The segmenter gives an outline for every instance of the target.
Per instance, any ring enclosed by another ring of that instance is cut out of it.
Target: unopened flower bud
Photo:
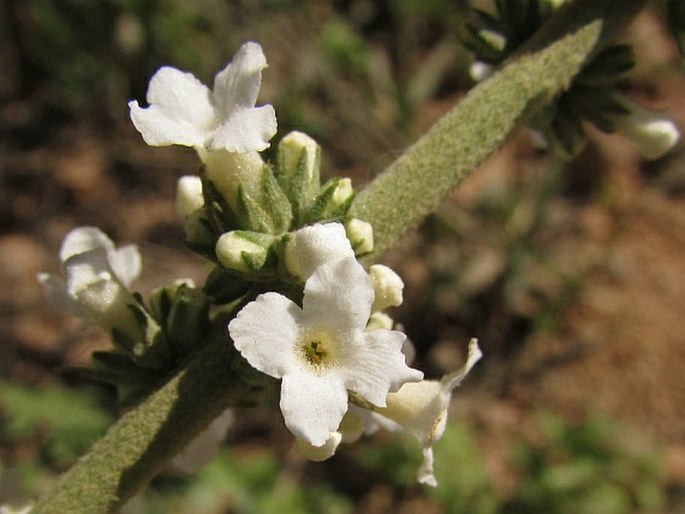
[[[222,235],[218,240],[216,246],[216,254],[221,264],[225,267],[232,270],[245,273],[257,272],[263,269],[271,252],[271,246],[274,241],[274,237],[267,234],[245,231],[232,231]]]
[[[307,182],[316,181],[318,187],[319,173],[319,155],[320,151],[319,146],[316,141],[304,133],[297,131],[291,132],[282,139],[278,147],[279,174],[282,174],[284,180],[289,182],[298,175],[302,175]]]
[[[295,233],[286,236],[283,255],[286,269],[293,276],[304,281],[321,265],[330,261],[346,257],[354,257],[354,252],[346,236],[344,227],[339,223],[327,223],[325,224],[317,224],[299,229]]]
[[[347,178],[341,178],[337,183],[334,191],[332,197],[332,202],[334,206],[342,206],[352,198],[354,194],[354,189],[352,188],[351,179]]]
[[[394,321],[391,317],[384,313],[380,312],[374,312],[370,317],[368,322],[366,326],[366,330],[369,331],[380,329],[393,329],[394,325]]]
[[[355,218],[353,218],[345,223],[345,229],[347,236],[351,243],[356,255],[362,255],[371,252],[373,249],[373,228],[371,224],[362,220]]]
[[[619,96],[616,100],[629,110],[628,114],[617,116],[614,120],[616,132],[628,139],[635,144],[643,157],[648,160],[657,159],[661,157],[678,143],[680,136],[679,129],[668,115],[647,109],[623,96]]]
[[[372,308],[372,312],[380,311],[390,307],[395,307],[401,305],[403,300],[403,292],[404,284],[401,278],[391,269],[385,265],[377,264],[369,267],[369,273],[372,279],[376,296]]]
[[[176,194],[176,203],[175,201],[176,210],[180,217],[185,220],[193,213],[204,207],[204,201],[201,177],[188,175],[180,177],[177,183]]]

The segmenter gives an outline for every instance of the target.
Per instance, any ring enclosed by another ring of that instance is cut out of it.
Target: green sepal
[[[572,81],[576,85],[586,87],[602,87],[619,85],[626,78],[626,74],[632,70],[635,64],[634,54],[631,46],[623,44],[621,45],[614,45],[605,49],[599,53],[586,65],[578,76]]]
[[[154,318],[147,311],[140,300],[137,301],[141,303],[131,303],[126,306],[135,317],[141,336],[135,338],[116,327],[112,328],[111,336],[116,347],[130,357],[140,366],[151,369],[160,369],[168,367],[172,362],[172,358],[168,344],[160,326]]]
[[[164,374],[152,371],[138,366],[127,356],[116,352],[105,351],[92,353],[93,368],[75,368],[79,373],[87,377],[116,387],[119,402],[122,407],[129,407],[137,403],[158,387],[165,378]]]
[[[226,304],[234,302],[245,295],[251,289],[251,284],[238,273],[224,268],[220,266],[216,266],[210,273],[207,278],[203,289],[215,304]]]
[[[239,225],[242,230],[247,230],[257,232],[270,233],[272,228],[270,217],[260,205],[249,195],[245,191],[243,184],[238,184],[237,199],[237,216],[239,220]]]
[[[240,224],[239,218],[233,211],[211,180],[207,176],[203,168],[200,175],[202,183],[204,202],[204,209],[212,231],[215,236],[215,241],[219,235],[234,229],[239,228]]]
[[[203,342],[210,326],[209,317],[209,298],[202,290],[189,287],[184,284],[177,289],[169,310],[168,316],[165,321],[166,335],[177,363],[183,359]]]
[[[324,184],[306,216],[305,224],[327,221],[338,221],[344,219],[347,215],[356,195],[354,193],[342,203],[338,203],[334,201],[334,195],[339,183],[344,179],[340,177],[335,177]]]
[[[216,243],[217,236],[214,228],[212,224],[206,216],[206,210],[193,213],[184,223],[184,228],[186,233],[185,244],[191,250],[209,260],[215,261],[216,258],[214,250]],[[191,223],[197,223],[199,229],[203,231],[201,239],[192,239],[188,237],[188,225]]]
[[[293,219],[293,214],[290,200],[278,182],[271,167],[265,164],[262,189],[265,205],[263,206],[270,220],[270,228],[269,233],[276,234],[282,233],[288,230]]]

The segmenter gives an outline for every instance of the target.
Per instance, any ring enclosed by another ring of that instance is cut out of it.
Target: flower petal
[[[268,66],[260,44],[253,42],[247,42],[241,47],[232,60],[224,69],[215,76],[213,88],[213,98],[214,104],[219,112],[220,117],[228,117],[240,108],[251,108],[255,106],[261,83],[261,71]]]
[[[348,257],[331,261],[319,266],[306,282],[304,290],[303,309],[308,323],[314,327],[324,327],[328,330],[346,331],[352,329],[362,330],[368,321],[374,297],[374,291],[371,279],[361,265],[352,257]]]
[[[417,382],[423,378],[423,372],[407,367],[404,354],[400,351],[406,336],[402,333],[397,331],[384,329],[378,329],[370,332],[360,332],[356,334],[350,334],[351,338],[343,348],[343,354],[341,358],[341,369],[344,373],[344,380],[345,386],[376,406],[385,407],[388,393],[397,391],[405,382]]]
[[[249,363],[253,367],[272,377],[281,378],[287,373],[298,370],[300,366],[294,349],[298,339],[300,319],[302,315],[301,309],[294,303],[284,296],[271,292],[260,295],[252,302],[245,306],[229,324],[229,333],[234,342],[236,348]]]
[[[147,94],[148,108],[141,108],[136,101],[129,102],[131,120],[147,144],[154,146],[164,146],[174,144],[189,146],[203,146],[216,120],[215,112],[211,99],[211,91],[191,74],[171,67],[163,67],[154,74],[150,82]]]
[[[125,245],[109,253],[108,258],[111,267],[119,279],[126,287],[130,287],[132,282],[139,278],[142,271],[142,263],[141,256],[136,245]]]
[[[332,432],[336,431],[348,407],[348,401],[347,392],[343,383],[331,374],[319,375],[312,373],[300,372],[286,375],[282,380],[280,406],[287,427],[296,436],[305,440],[314,446],[323,446],[328,440]]]
[[[65,310],[81,317],[88,317],[88,313],[67,293],[66,285],[62,279],[54,275],[46,273],[40,273],[36,276],[44,289],[47,300],[54,307]]]
[[[270,104],[256,108],[240,108],[236,110],[215,129],[209,142],[209,149],[213,151],[223,149],[230,152],[243,153],[253,151],[262,151],[270,146],[269,141],[277,132],[277,123],[274,108]]]
[[[305,281],[314,273],[318,267],[329,261],[347,257],[354,258],[354,252],[342,224],[338,223],[320,223],[304,227],[296,231],[293,238],[287,244],[285,250],[285,263],[289,272]]]
[[[78,227],[73,229],[66,235],[60,248],[59,255],[60,261],[63,263],[73,256],[99,248],[105,249],[108,253],[115,250],[115,246],[111,239],[97,227],[83,226],[85,227]]]

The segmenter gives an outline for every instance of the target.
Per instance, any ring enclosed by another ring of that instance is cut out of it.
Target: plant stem
[[[546,105],[567,88],[573,78],[592,55],[608,43],[618,30],[626,25],[644,4],[646,0],[577,0],[563,9],[511,60],[497,73],[474,89],[398,159],[357,195],[352,209],[355,216],[372,224],[374,228],[374,251],[367,259],[373,260],[392,247],[405,232],[417,226],[465,178],[503,144],[515,128]]]

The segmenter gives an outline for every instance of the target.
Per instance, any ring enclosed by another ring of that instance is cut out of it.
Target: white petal
[[[352,329],[363,330],[369,318],[374,295],[373,287],[370,277],[354,257],[332,260],[318,267],[305,283],[303,307],[308,324],[315,327],[324,327],[329,330],[346,331]]]
[[[243,153],[253,151],[261,151],[269,147],[269,140],[277,133],[277,123],[274,109],[270,104],[256,108],[240,108],[236,110],[215,129],[209,142],[209,150],[215,150],[224,149],[230,152]]]
[[[125,245],[109,253],[108,258],[111,267],[119,279],[126,287],[130,287],[131,283],[138,279],[142,271],[142,261],[141,256],[136,245]]]
[[[299,333],[299,323],[302,316],[302,310],[297,305],[285,297],[277,293],[270,292],[261,295],[244,307],[229,324],[229,333],[234,342],[236,348],[249,363],[253,367],[275,378],[282,378],[286,373],[299,370],[300,366],[295,349]]]
[[[379,329],[369,332],[361,332],[354,334],[348,344],[344,346],[344,353],[341,357],[340,371],[344,373],[344,381],[347,388],[358,394],[368,401],[379,407],[385,407],[388,393],[396,391],[407,382],[417,382],[423,378],[423,373],[407,366],[401,348],[406,336],[401,332],[383,329]]]
[[[106,234],[96,227],[83,226],[72,229],[65,237],[61,246],[59,253],[60,261],[63,263],[73,256],[98,248],[102,248],[109,252],[115,249],[114,243]]]
[[[348,401],[347,392],[343,383],[331,374],[319,375],[303,371],[298,373],[290,373],[284,377],[281,386],[281,395],[280,406],[287,427],[296,436],[305,440],[314,446],[323,446],[328,440],[331,433],[337,431],[341,421],[348,407]]]
[[[147,94],[148,108],[141,108],[136,101],[129,102],[131,119],[147,144],[154,146],[163,146],[173,144],[189,146],[203,146],[208,135],[216,120],[216,116],[211,99],[211,92],[190,73],[186,73],[171,67],[164,67],[157,71],[150,81]]]
[[[64,310],[81,317],[88,317],[87,312],[79,306],[76,302],[67,292],[66,285],[61,278],[51,274],[45,273],[40,273],[36,276],[43,287],[48,301],[54,307]]]
[[[347,257],[354,258],[354,252],[348,239],[343,225],[339,223],[326,223],[308,226],[296,231],[294,238],[287,244],[285,252],[285,262],[288,269],[292,274],[299,277],[303,280],[307,280],[317,268],[326,262]]]
[[[73,256],[64,264],[67,294],[71,296],[88,313],[91,318],[107,330],[115,328],[124,332],[135,338],[140,336],[138,322],[128,306],[135,302],[131,294],[120,282],[109,264],[106,251],[100,247],[90,251]]]
[[[261,83],[261,71],[268,66],[260,44],[253,42],[248,42],[243,45],[235,55],[232,61],[220,72],[215,77],[213,91],[213,101],[221,117],[230,116],[236,109],[255,106]]]
[[[296,441],[296,448],[298,453],[305,458],[311,461],[317,462],[321,462],[333,456],[338,446],[342,440],[342,434],[339,432],[332,432],[325,444],[321,446],[315,446],[303,439],[299,438]]]
[[[434,472],[434,457],[432,447],[427,448],[423,448],[423,461],[417,473],[417,482],[428,485],[436,488],[438,484]]]

